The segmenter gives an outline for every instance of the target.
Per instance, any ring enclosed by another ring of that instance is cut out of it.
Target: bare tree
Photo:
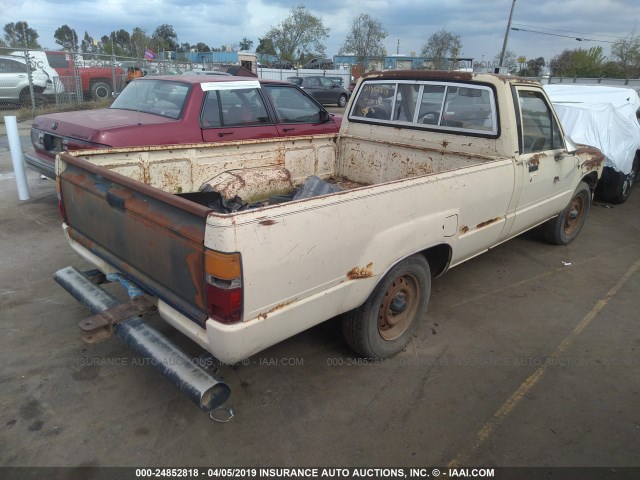
[[[516,54],[512,51],[507,49],[505,52],[504,57],[502,64],[503,67],[507,67],[508,72],[515,72],[518,68],[518,64]],[[494,58],[494,65],[500,66],[500,61],[501,53],[498,53]]]
[[[640,69],[640,37],[633,31],[627,38],[616,41],[611,47],[611,54],[617,61],[625,77],[628,78],[637,76]]]
[[[422,49],[422,55],[433,60],[434,67],[440,69],[447,68],[447,58],[458,58],[462,49],[462,44],[459,36],[443,29],[432,35]]]
[[[351,31],[345,40],[345,42],[338,52],[340,55],[351,54],[355,55],[358,64],[367,68],[368,58],[378,56],[384,55],[385,51],[382,41],[387,37],[387,32],[383,27],[381,22],[367,14],[361,14],[353,20]]]
[[[292,62],[301,57],[309,55],[320,56],[324,56],[326,48],[322,42],[323,39],[329,36],[330,29],[325,27],[321,19],[311,14],[304,5],[299,5],[291,10],[289,16],[277,26],[270,29],[265,36],[264,40],[269,39],[281,58]]]

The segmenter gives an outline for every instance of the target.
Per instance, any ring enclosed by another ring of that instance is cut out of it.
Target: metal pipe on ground
[[[209,412],[223,405],[229,398],[231,391],[228,385],[193,362],[189,357],[157,330],[145,323],[142,317],[137,316],[113,325],[114,333],[134,351],[145,358],[168,380],[205,412]],[[57,282],[93,314],[96,314],[122,303],[98,285],[93,284],[83,273],[73,267],[66,267],[56,272],[53,279]]]

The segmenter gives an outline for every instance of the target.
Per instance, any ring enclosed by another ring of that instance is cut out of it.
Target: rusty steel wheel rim
[[[572,235],[576,230],[579,226],[584,212],[584,199],[582,195],[579,195],[573,198],[568,208],[568,212],[566,217],[564,229],[564,233],[567,235]]]
[[[380,335],[384,340],[391,341],[397,339],[408,329],[415,317],[420,302],[421,294],[418,280],[414,275],[406,274],[394,280],[383,297],[378,311],[378,330]]]

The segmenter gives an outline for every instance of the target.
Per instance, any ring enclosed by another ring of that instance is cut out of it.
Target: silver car
[[[0,102],[25,105],[30,105],[31,99],[28,75],[28,66],[24,58],[15,56],[0,55]],[[41,102],[45,100],[44,94],[54,91],[53,83],[50,77],[41,69],[31,70],[31,75],[36,102]]]

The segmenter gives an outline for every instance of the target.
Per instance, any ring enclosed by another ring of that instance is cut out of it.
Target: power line
[[[552,33],[533,30],[513,27],[511,27],[511,30],[528,32],[543,35],[554,36],[574,39],[577,41],[589,41],[607,43],[614,43],[616,42],[605,40],[598,40],[580,37],[576,37],[567,35],[557,34]]]
[[[604,34],[598,34],[591,32],[590,33],[559,29],[548,28],[531,25],[523,24],[514,22],[513,26],[519,26],[533,28],[537,30],[544,30],[560,32],[567,33],[573,33],[598,37],[606,37],[613,38],[621,40],[625,39],[627,37],[622,37]]]

